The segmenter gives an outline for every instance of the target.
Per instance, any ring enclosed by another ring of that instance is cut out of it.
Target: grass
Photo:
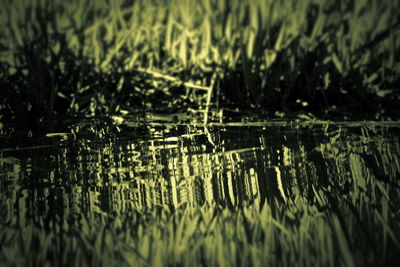
[[[213,96],[225,103],[265,110],[285,110],[331,108],[338,104],[369,108],[377,100],[388,98],[397,104],[400,72],[399,37],[400,23],[397,12],[400,2],[387,0],[306,0],[302,1],[222,0],[155,0],[115,1],[7,0],[0,2],[0,88],[1,120],[7,117],[29,123],[32,118],[45,118],[64,113],[106,114],[139,108],[152,109],[161,107],[170,110],[210,101],[209,96],[198,96],[185,85],[207,87],[215,74],[217,82]],[[229,207],[211,202],[200,206],[183,205],[172,212],[168,207],[143,209],[128,201],[125,207],[107,214],[94,204],[89,211],[74,212],[80,207],[64,205],[67,198],[63,188],[50,188],[52,198],[47,203],[54,203],[51,219],[39,216],[26,220],[22,217],[30,210],[25,202],[16,209],[12,200],[17,197],[1,193],[0,262],[7,266],[109,265],[180,265],[229,266],[235,265],[274,266],[371,266],[388,265],[399,261],[400,242],[399,211],[399,187],[397,181],[388,180],[391,174],[399,172],[398,158],[387,151],[400,148],[382,143],[377,159],[360,149],[338,147],[336,142],[348,137],[339,134],[314,149],[325,159],[324,171],[311,161],[290,172],[304,175],[311,181],[304,190],[300,190],[301,180],[297,180],[298,186],[284,188],[282,181],[289,172],[279,168],[263,173],[279,176],[283,202],[272,198],[265,202],[257,201]],[[67,195],[78,199],[81,195],[92,204],[98,199],[99,191],[86,192]],[[1,168],[17,159],[1,159]],[[376,168],[364,167],[372,160]]]
[[[168,266],[172,265],[191,266],[357,266],[386,266],[394,263],[398,258],[399,244],[398,227],[393,227],[392,223],[398,224],[398,218],[390,218],[387,207],[391,202],[381,196],[389,193],[387,188],[381,188],[375,194],[377,207],[372,209],[370,203],[356,199],[355,211],[351,210],[352,205],[344,201],[339,204],[338,210],[334,211],[334,204],[330,204],[329,211],[321,211],[318,204],[310,205],[308,200],[297,198],[290,204],[273,203],[275,211],[266,203],[261,206],[257,204],[231,210],[214,206],[206,206],[180,210],[173,214],[163,208],[160,212],[138,213],[131,210],[117,216],[98,215],[88,221],[84,216],[74,222],[50,225],[50,232],[30,224],[16,230],[1,231],[2,250],[0,257],[5,266],[25,266],[30,264],[34,266],[133,266]],[[318,191],[319,196],[326,206],[327,201],[325,193]],[[358,222],[359,218],[363,223],[361,228]],[[378,182],[374,185],[380,187],[382,183]]]
[[[1,5],[1,50],[0,61],[7,77],[28,81],[29,86],[5,83],[14,90],[28,90],[33,107],[45,107],[45,111],[51,114],[58,108],[57,101],[62,99],[69,103],[80,101],[77,92],[87,87],[93,99],[104,93],[95,81],[111,73],[102,83],[112,84],[109,95],[105,95],[106,99],[116,97],[116,91],[128,98],[136,84],[126,82],[125,75],[140,76],[135,70],[144,69],[161,72],[184,82],[199,83],[204,86],[209,86],[213,74],[217,75],[220,81],[217,88],[221,91],[224,101],[239,106],[268,110],[285,109],[310,109],[327,108],[336,105],[358,103],[362,106],[368,106],[372,99],[380,99],[384,96],[397,97],[396,88],[400,71],[399,58],[399,38],[400,22],[396,12],[400,7],[397,1],[363,0],[359,1],[307,0],[303,1],[219,0],[204,0],[195,2],[188,0],[112,1],[78,1],[74,2],[38,0],[34,1],[20,0],[16,1],[3,1]],[[152,86],[139,87],[138,95],[144,95],[159,83]],[[118,110],[118,105],[106,102],[110,110]],[[84,76],[93,71],[93,80]],[[106,104],[97,104],[96,112]]]

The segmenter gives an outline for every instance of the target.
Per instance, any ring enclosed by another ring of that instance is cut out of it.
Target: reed
[[[358,202],[358,208],[364,219],[361,227],[353,212],[340,204],[340,208],[336,212],[334,206],[322,212],[317,204],[311,206],[308,200],[298,198],[287,206],[276,202],[273,209],[266,203],[261,206],[256,204],[230,210],[216,206],[208,206],[182,209],[172,214],[167,210],[143,212],[139,213],[132,211],[116,217],[108,215],[96,215],[97,219],[89,224],[84,217],[72,225],[53,226],[50,232],[32,225],[26,226],[17,231],[7,228],[0,231],[3,250],[0,253],[0,258],[5,266],[31,264],[45,266],[85,265],[108,266],[168,266],[172,265],[193,266],[294,266],[308,266],[312,265],[325,266],[371,266],[394,263],[398,256],[394,253],[399,250],[398,227],[391,226],[394,220],[384,216],[386,201],[382,202],[383,206],[372,209],[366,202]],[[368,240],[362,228],[368,229],[373,240]],[[68,234],[68,238],[60,240],[63,231]],[[360,244],[361,239],[369,241]]]
[[[24,69],[23,75],[29,77],[34,84],[32,93],[38,106],[47,105],[51,111],[58,93],[68,90],[60,87],[63,80],[58,72],[79,72],[81,60],[87,60],[97,72],[118,73],[144,68],[162,72],[188,82],[196,82],[206,86],[211,83],[212,73],[217,73],[221,81],[219,88],[228,102],[266,109],[275,109],[281,106],[292,107],[301,104],[312,107],[325,107],[343,102],[351,103],[355,100],[367,104],[370,96],[378,98],[392,93],[398,78],[399,63],[397,54],[400,44],[397,34],[400,29],[400,22],[396,13],[400,4],[396,1],[363,0],[359,1],[307,0],[303,1],[219,0],[193,1],[189,0],[109,1],[92,1],[86,0],[74,2],[39,0],[34,1],[19,0],[15,1],[3,1],[1,5],[1,62],[6,62],[14,71]],[[82,86],[82,82],[74,82],[74,90]]]

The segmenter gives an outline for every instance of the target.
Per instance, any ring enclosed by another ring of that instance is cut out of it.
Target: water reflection
[[[277,125],[254,127],[232,127],[214,126],[207,129],[188,125],[120,126],[115,134],[93,130],[93,135],[87,134],[80,128],[74,137],[63,141],[56,137],[48,138],[49,146],[29,149],[3,149],[0,155],[0,185],[1,223],[7,223],[12,220],[23,223],[28,220],[38,225],[48,226],[56,222],[64,224],[82,216],[90,216],[97,214],[120,214],[133,209],[140,211],[157,208],[172,210],[182,207],[195,207],[207,203],[220,205],[227,208],[258,203],[268,202],[273,206],[275,201],[288,202],[300,195],[306,197],[310,202],[315,201],[318,188],[330,188],[341,194],[359,194],[366,191],[366,184],[372,179],[379,179],[396,186],[400,183],[395,179],[400,173],[400,146],[396,128],[383,126],[365,127],[353,127],[331,124],[300,125]]]

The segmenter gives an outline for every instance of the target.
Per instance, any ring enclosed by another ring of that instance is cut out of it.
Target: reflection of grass
[[[61,224],[49,225],[53,230],[49,233],[29,225],[17,231],[10,229],[0,231],[2,247],[0,258],[5,267],[12,263],[22,267],[31,264],[39,266],[53,265],[74,266],[114,266],[149,266],[191,265],[214,266],[383,266],[398,258],[399,240],[398,217],[390,207],[393,203],[386,197],[391,196],[390,189],[381,182],[375,182],[373,186],[377,189],[368,196],[371,200],[351,199],[340,201],[340,196],[333,192],[320,190],[315,192],[315,204],[311,205],[307,200],[297,197],[288,204],[275,203],[274,212],[267,203],[260,208],[257,203],[243,208],[231,210],[208,206],[182,209],[171,215],[170,211],[164,210],[147,213],[126,212],[115,217],[98,216],[89,222],[84,217],[71,225]]]
[[[183,146],[180,152],[168,153],[178,148],[165,149],[167,144],[182,143],[177,136],[172,138],[176,141],[150,138],[148,146],[135,140],[135,145],[118,144],[105,137],[106,126],[91,119],[86,125],[81,123],[76,126],[76,142],[83,142],[83,146],[63,147],[55,163],[52,154],[42,164],[53,166],[49,177],[40,173],[40,177],[26,174],[26,169],[35,171],[35,165],[21,166],[21,161],[13,157],[0,158],[0,168],[3,173],[0,177],[0,262],[6,266],[183,266],[388,266],[400,260],[400,214],[398,205],[400,198],[398,175],[400,170],[398,138],[385,132],[384,127],[336,127],[327,124],[323,129],[323,142],[315,143],[316,147],[305,148],[302,143],[292,143],[290,135],[298,138],[301,134],[288,135],[289,149],[286,142],[276,147],[276,133],[286,132],[272,128],[261,136],[264,151],[259,159],[252,148],[253,157],[247,158],[252,165],[252,173],[240,159],[250,150],[240,149],[241,140],[252,138],[240,135],[243,139],[235,139],[234,150],[227,137],[221,134],[215,139],[224,140],[222,152],[215,157],[184,151],[189,147],[195,151],[205,143],[200,140]],[[181,187],[189,191],[202,190],[189,180],[195,178],[210,192],[199,207],[197,201],[180,192]],[[230,179],[236,179],[229,189],[224,189],[223,180],[219,186],[207,184],[213,172],[231,174]],[[118,166],[126,168],[117,170],[122,174],[132,172],[131,180],[114,179],[107,163],[114,168]],[[234,194],[244,194],[238,198],[252,201],[217,201],[212,192],[223,192],[227,198],[236,199]],[[286,198],[279,200],[272,194],[275,180],[281,180],[275,185]],[[176,164],[170,177],[164,172],[165,162]],[[197,176],[196,171],[189,173],[192,167],[208,174]],[[128,168],[133,162],[142,168],[133,171]],[[182,159],[190,155],[192,165]],[[103,131],[87,133],[103,127]],[[181,177],[180,185],[173,181]],[[254,198],[245,197],[246,191]],[[264,161],[273,161],[263,167]],[[183,168],[188,172],[180,176]],[[258,163],[260,170],[253,169]]]
[[[12,71],[7,64],[16,67],[30,82],[34,105],[45,106],[49,113],[53,111],[56,98],[88,85],[96,92],[98,86],[84,81],[84,77],[75,77],[69,88],[62,88],[69,75],[80,76],[82,61],[89,61],[97,71],[112,72],[130,71],[139,67],[157,69],[185,80],[196,80],[208,85],[211,73],[216,72],[222,79],[220,86],[223,93],[231,100],[239,98],[241,103],[268,108],[276,108],[276,104],[293,104],[297,98],[315,105],[326,105],[338,103],[342,100],[368,102],[368,92],[383,95],[390,91],[399,75],[399,41],[397,37],[400,25],[396,11],[400,8],[398,1],[335,1],[331,0],[311,1],[264,1],[258,0],[238,1],[218,0],[186,1],[182,0],[166,1],[111,1],[80,1],[76,2],[19,0],[10,2],[4,0],[1,5],[1,61],[8,71]],[[116,77],[115,84],[123,82],[122,77]]]
[[[177,200],[173,201],[176,209],[155,199],[172,193],[161,193],[151,174],[139,183],[150,185],[144,190],[136,188],[133,182],[116,186],[96,184],[97,189],[84,187],[81,183],[91,184],[90,177],[83,174],[84,181],[79,182],[75,174],[64,178],[66,182],[72,180],[70,185],[54,186],[33,190],[29,193],[28,199],[10,194],[0,194],[0,241],[2,245],[0,252],[0,262],[6,266],[25,266],[30,264],[36,266],[259,266],[390,266],[400,260],[400,214],[398,205],[400,198],[399,182],[396,178],[400,170],[398,159],[400,148],[395,137],[389,141],[382,136],[373,140],[370,136],[377,128],[370,131],[361,127],[361,139],[352,140],[351,130],[325,130],[325,141],[310,151],[304,151],[297,157],[286,148],[287,153],[265,152],[270,158],[277,154],[282,155],[283,165],[279,165],[279,176],[289,178],[281,181],[280,190],[287,195],[284,202],[267,195],[266,203],[260,197],[262,193],[252,191],[256,197],[249,202],[230,206],[213,204],[213,194],[202,207],[183,198],[182,203]],[[93,166],[104,166],[104,157],[124,167],[124,163],[109,155],[133,155],[127,161],[151,160],[145,155],[140,158],[141,152],[134,150],[110,150],[95,159],[101,163]],[[153,157],[154,162],[143,163],[143,172],[150,173],[149,166],[154,170],[160,162],[159,157]],[[83,151],[102,151],[101,147],[87,144]],[[279,179],[270,173],[265,177],[260,175],[257,181]],[[21,163],[6,157],[2,162],[5,166]],[[225,157],[232,158],[230,153],[236,153],[236,159],[240,159],[240,151],[231,152],[228,148]],[[151,145],[153,150],[165,150],[165,143],[157,147]],[[73,169],[68,160],[60,161],[69,169]],[[176,184],[171,182],[169,190],[177,192]],[[77,154],[64,153],[66,158],[76,158]],[[216,159],[211,157],[205,163],[208,167]],[[115,206],[106,213],[101,206]],[[162,183],[160,175],[156,172],[157,182]],[[246,170],[244,166],[240,173],[246,177]],[[245,192],[237,186],[238,195]],[[224,189],[216,187],[210,187],[217,191]],[[183,186],[194,186],[190,182]],[[102,194],[105,202],[98,198]],[[179,159],[173,158],[175,162],[180,163]],[[40,193],[49,190],[53,193]]]

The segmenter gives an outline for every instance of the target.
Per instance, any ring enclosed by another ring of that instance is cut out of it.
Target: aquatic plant
[[[126,76],[140,75],[137,70],[144,69],[169,75],[180,81],[208,86],[211,82],[213,73],[219,78],[218,88],[225,102],[246,107],[256,107],[269,110],[284,108],[295,109],[314,109],[358,103],[362,106],[368,106],[372,100],[392,95],[396,98],[395,86],[399,76],[399,65],[398,54],[400,43],[397,32],[400,28],[400,22],[396,12],[399,8],[399,1],[358,1],[308,0],[304,1],[218,0],[191,1],[187,0],[111,1],[80,1],[74,2],[39,0],[34,1],[18,0],[14,1],[3,1],[1,5],[1,62],[5,62],[11,73],[16,72],[30,83],[24,90],[30,90],[34,107],[41,107],[51,114],[57,98],[66,99],[70,102],[76,99],[76,92],[85,88],[94,96],[102,93],[95,82],[84,82],[87,66],[98,73],[100,77],[105,73],[114,73],[111,83],[115,90],[127,97],[134,87],[139,88],[135,95],[145,95],[146,91],[153,92],[153,88],[142,88],[133,84],[127,84]],[[67,87],[63,85],[71,74],[74,78]]]

